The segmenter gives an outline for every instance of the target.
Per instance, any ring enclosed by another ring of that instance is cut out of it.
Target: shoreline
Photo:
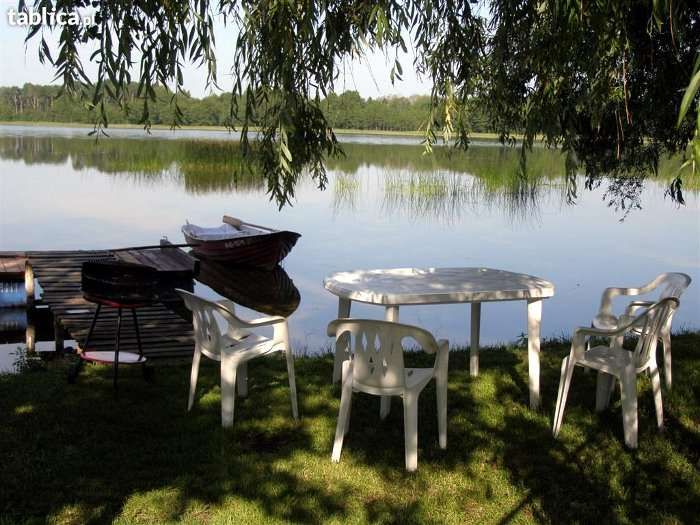
[[[420,131],[371,130],[339,128],[334,130],[336,135],[353,136],[377,136],[415,138],[421,138],[425,135]],[[93,124],[74,122],[34,121],[0,121],[1,126],[13,126],[67,128],[86,129],[93,128]],[[162,124],[153,124],[150,129],[162,131],[200,131],[230,133],[235,133],[238,131],[228,130],[223,126],[200,125],[185,125],[175,128]],[[470,134],[470,138],[477,140],[485,140],[499,142],[499,134],[487,132],[475,132]],[[144,130],[143,125],[139,124],[120,123],[112,125],[105,129]],[[513,136],[518,141],[522,140],[523,134],[517,134]],[[257,131],[259,128],[250,127],[250,131]]]

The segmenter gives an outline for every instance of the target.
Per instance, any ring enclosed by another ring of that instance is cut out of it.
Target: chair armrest
[[[235,302],[225,299],[220,300],[215,303],[229,315],[223,315],[229,325],[229,331],[233,330],[238,331],[248,329],[274,325],[287,320],[286,318],[279,316],[274,316],[264,317],[248,320],[240,319],[235,312]]]
[[[574,332],[574,339],[577,335],[584,336],[592,336],[609,337],[613,337],[619,335],[625,331],[625,329],[616,328],[610,329],[599,328],[591,327],[577,327]]]
[[[220,300],[215,302],[215,303],[220,306],[224,308],[234,314],[235,314],[235,303],[232,301],[228,299],[224,299]]]
[[[631,328],[638,324],[642,317],[648,312],[644,312],[636,317],[621,317],[620,320],[621,321],[620,325],[613,328],[579,327],[574,330],[573,338],[575,343],[577,339],[582,341],[586,336],[614,337],[623,335]]]
[[[251,320],[240,320],[243,327],[252,328],[267,326],[270,326],[281,323],[286,322],[286,318],[281,316],[271,316],[267,317],[264,317]]]
[[[628,317],[633,316],[638,309],[644,307],[650,307],[655,303],[652,301],[631,301],[627,306],[623,315]]]
[[[599,324],[603,326],[612,324],[612,320],[616,318],[613,313],[613,298],[620,296],[635,296],[647,294],[653,290],[658,286],[658,278],[640,287],[631,287],[627,288],[617,287],[610,287],[605,289],[602,295],[599,310],[595,318],[594,324]]]

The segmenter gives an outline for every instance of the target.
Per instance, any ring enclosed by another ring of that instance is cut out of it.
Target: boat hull
[[[288,231],[277,231],[271,233],[219,240],[203,241],[193,237],[183,232],[187,242],[191,244],[199,244],[193,248],[194,254],[201,258],[241,265],[272,269],[287,256],[298,240],[300,234]]]

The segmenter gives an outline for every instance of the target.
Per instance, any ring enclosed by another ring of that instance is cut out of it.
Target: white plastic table
[[[554,284],[534,276],[487,268],[468,268],[412,268],[361,270],[340,272],[328,276],[324,281],[324,288],[339,297],[338,317],[349,317],[352,301],[385,306],[385,320],[399,322],[399,306],[458,303],[471,303],[470,362],[470,375],[477,376],[479,369],[479,344],[481,309],[481,302],[510,301],[521,300],[527,303],[528,335],[528,355],[530,408],[537,409],[540,403],[539,373],[540,329],[542,309],[542,300],[554,296]],[[337,345],[335,358],[333,381],[339,380],[342,363],[348,356]],[[382,413],[388,413],[388,406],[382,408]]]

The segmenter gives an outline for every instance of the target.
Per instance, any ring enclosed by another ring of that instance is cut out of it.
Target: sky
[[[393,56],[389,60],[381,53],[370,54],[364,61],[349,61],[341,65],[342,73],[336,84],[336,91],[357,90],[364,98],[394,95],[408,96],[418,94],[428,94],[430,90],[430,83],[416,76],[412,66],[413,56],[409,48],[409,53],[398,56],[403,70],[403,81],[398,81],[392,86],[389,77]],[[0,0],[1,9],[0,24],[0,86],[20,86],[25,83],[44,84],[53,84],[54,73],[50,65],[42,65],[37,58],[37,39],[32,39],[29,44],[25,44],[26,28],[10,25],[8,18],[8,10],[17,8],[17,0]],[[217,72],[220,88],[225,91],[229,90],[233,83],[231,73],[232,53],[223,51],[234,47],[234,34],[220,23],[216,23],[215,34],[217,45]],[[206,73],[193,66],[187,66],[184,78],[185,87],[194,97],[200,97],[210,94],[205,85]],[[80,53],[84,64],[87,64],[91,49],[86,49]]]

